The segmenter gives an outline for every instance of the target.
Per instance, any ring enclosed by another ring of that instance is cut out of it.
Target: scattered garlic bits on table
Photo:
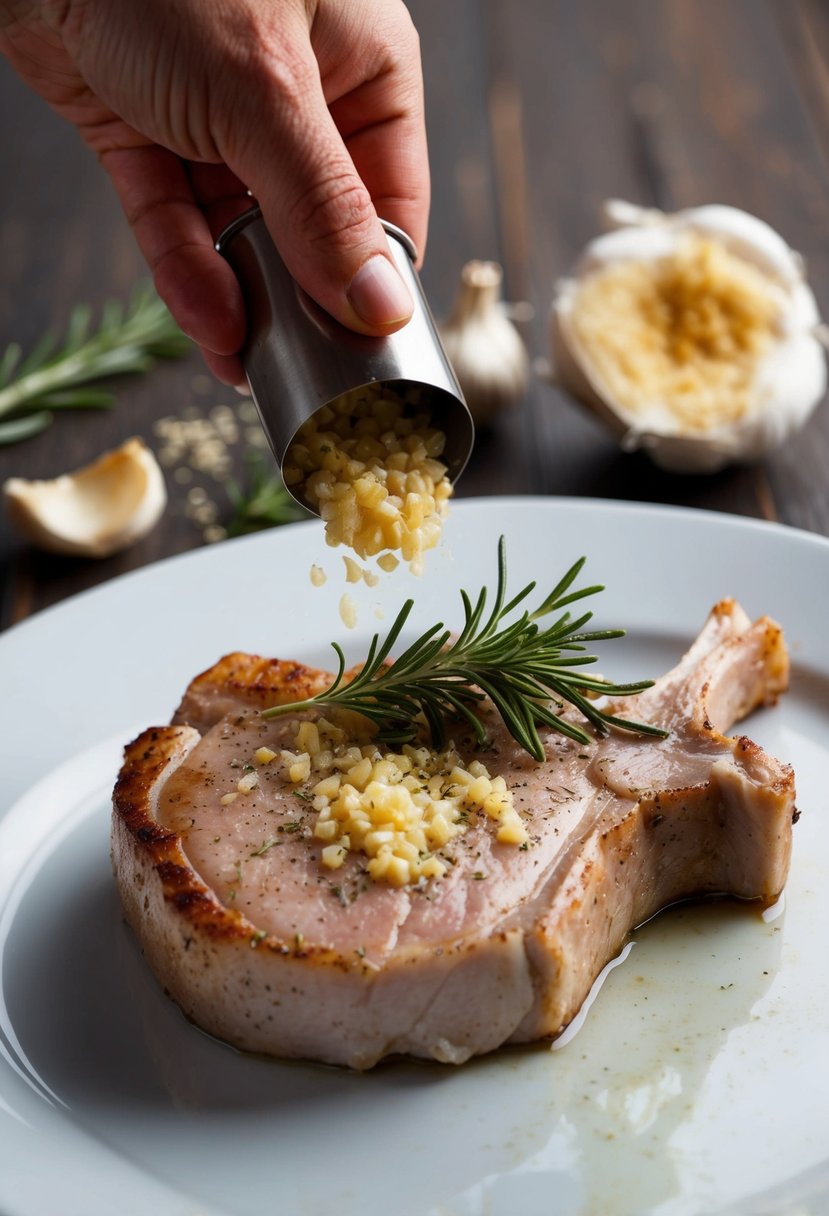
[[[388,569],[398,553],[416,574],[421,572],[424,553],[438,543],[452,490],[446,467],[441,461],[446,436],[431,425],[428,413],[417,409],[417,403],[374,385],[355,391],[316,412],[299,431],[286,456],[283,474],[288,487],[304,486],[305,498],[318,509],[325,524],[326,541],[330,546],[346,545],[362,560],[377,556],[380,569]]]
[[[300,723],[295,740],[295,751],[282,750],[279,757],[283,776],[311,800],[316,817],[312,834],[322,846],[320,859],[324,868],[337,871],[352,852],[368,857],[367,872],[370,879],[398,887],[444,876],[449,862],[438,855],[441,849],[467,830],[471,815],[480,814],[497,824],[496,838],[499,843],[520,846],[528,842],[528,833],[502,776],[491,777],[484,765],[475,760],[466,767],[453,747],[437,753],[430,748],[405,745],[399,753],[381,749],[375,742],[359,743],[334,723],[323,718]],[[264,762],[277,759],[272,751]]]
[[[668,215],[613,201],[605,206],[608,220],[617,229],[589,243],[572,277],[559,284],[553,309],[553,353],[557,383],[595,411],[629,450],[643,446],[661,466],[680,471],[713,471],[730,462],[755,460],[776,446],[803,423],[826,391],[826,366],[815,299],[806,282],[800,259],[770,227],[754,217],[730,207],[708,206]]]

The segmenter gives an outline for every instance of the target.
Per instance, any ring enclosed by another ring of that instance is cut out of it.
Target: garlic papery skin
[[[555,382],[590,408],[616,434],[625,450],[644,449],[663,468],[684,472],[713,472],[731,463],[757,461],[800,428],[826,393],[827,375],[817,306],[799,256],[762,220],[734,208],[714,204],[668,215],[615,200],[605,204],[606,219],[616,227],[588,244],[570,277],[557,284],[552,313],[552,348]]]
[[[126,548],[147,534],[160,519],[167,501],[166,489],[162,472],[153,454],[139,438],[131,438],[118,448],[103,454],[91,464],[51,480],[8,479],[3,486],[6,508],[13,525],[37,547],[55,553],[98,558],[107,557]]]
[[[496,262],[472,261],[463,266],[458,294],[452,315],[439,327],[443,346],[457,377],[475,423],[485,424],[502,410],[516,405],[526,392],[529,376],[529,358],[525,345],[511,320],[507,317],[501,299],[502,269]]]

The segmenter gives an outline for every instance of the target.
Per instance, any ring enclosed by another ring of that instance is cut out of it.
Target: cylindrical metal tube
[[[416,390],[419,411],[429,412],[431,425],[447,435],[443,460],[453,481],[461,474],[470,454],[474,437],[474,426],[459,385],[443,348],[414,265],[415,251],[412,242],[400,229],[383,221],[392,257],[414,301],[414,315],[402,329],[385,337],[366,337],[341,326],[302,290],[288,272],[269,235],[258,206],[235,220],[219,237],[215,247],[226,257],[239,279],[247,307],[248,333],[241,357],[257,409],[280,468],[299,427],[319,409],[360,388],[372,385],[389,388],[404,397]],[[302,486],[291,486],[292,492],[311,510],[317,509],[302,496]]]

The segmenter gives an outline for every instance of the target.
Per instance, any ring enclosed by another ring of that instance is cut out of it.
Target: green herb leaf
[[[191,345],[149,283],[138,284],[125,308],[118,300],[105,303],[97,330],[90,333],[91,311],[86,304],[76,305],[69,318],[60,346],[56,334],[45,333],[25,358],[18,343],[11,343],[0,356],[0,418],[8,419],[0,430],[0,443],[13,443],[43,430],[52,419],[47,409],[108,408],[115,398],[108,391],[86,387],[91,383],[115,375],[145,373],[158,359],[180,357]],[[34,416],[39,423],[29,423]]]
[[[246,455],[247,475],[244,485],[234,481],[227,482],[227,492],[234,512],[227,528],[228,536],[239,536],[310,517],[308,513],[302,508],[288,491],[270,459],[263,452],[253,449]]]
[[[273,847],[281,845],[283,842],[276,837],[271,837],[262,843],[262,845],[256,850],[249,855],[253,858],[262,856],[269,851]]]
[[[509,624],[504,621],[535,589],[534,581],[507,601],[506,545],[502,536],[498,549],[498,579],[493,609],[484,619],[488,590],[482,589],[474,605],[465,591],[461,592],[466,622],[455,640],[441,622],[431,627],[390,664],[386,661],[412,610],[413,600],[406,601],[382,645],[375,634],[362,668],[352,680],[345,682],[345,657],[338,643],[331,643],[338,660],[338,672],[330,688],[306,700],[274,707],[262,712],[268,718],[291,714],[316,706],[335,706],[360,713],[379,726],[378,739],[391,743],[411,742],[424,719],[436,748],[445,745],[447,722],[464,718],[481,744],[486,741],[486,729],[478,711],[488,696],[513,738],[539,762],[546,757],[538,729],[541,724],[584,744],[591,740],[586,730],[560,713],[566,703],[577,709],[598,736],[607,734],[610,727],[663,738],[666,731],[606,714],[586,694],[630,695],[652,686],[652,680],[618,685],[580,670],[597,659],[584,651],[589,643],[624,636],[624,630],[583,631],[592,614],[588,612],[575,619],[561,608],[604,589],[598,586],[570,591],[585,559],[576,563],[534,612],[526,610]],[[558,612],[553,624],[542,630],[537,620]]]
[[[12,444],[37,434],[44,430],[51,424],[52,416],[48,411],[40,411],[18,418],[0,422],[0,445]]]

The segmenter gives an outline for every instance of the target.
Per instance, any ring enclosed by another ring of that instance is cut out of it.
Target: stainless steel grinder
[[[216,247],[232,266],[240,283],[247,308],[248,333],[241,357],[260,418],[281,470],[295,433],[316,411],[356,389],[372,385],[387,386],[403,396],[418,389],[418,411],[429,411],[432,425],[447,435],[443,459],[453,483],[467,464],[474,438],[474,425],[457,380],[444,351],[414,264],[416,253],[412,241],[402,230],[383,220],[392,258],[414,301],[413,317],[401,330],[384,337],[366,337],[341,326],[299,287],[287,270],[267,230],[260,208],[254,207],[233,221],[217,238]],[[317,511],[303,496],[301,485],[289,487],[304,507]]]

